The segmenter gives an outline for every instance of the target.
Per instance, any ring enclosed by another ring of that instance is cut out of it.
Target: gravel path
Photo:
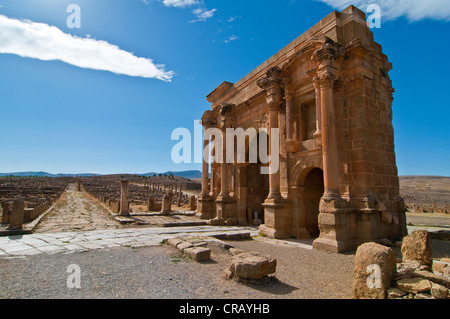
[[[0,279],[1,285],[0,298],[94,298],[181,299],[260,299],[351,298],[353,255],[340,255],[305,249],[280,243],[274,244],[263,237],[253,241],[229,242],[237,248],[246,251],[257,251],[277,258],[277,280],[263,285],[246,285],[221,278],[223,271],[228,265],[232,256],[221,248],[213,248],[212,262],[199,264],[181,255],[174,249],[167,245],[137,249],[127,248],[105,249],[80,253],[31,256],[23,259],[0,259]],[[69,273],[65,272],[70,264],[80,265],[81,273],[81,289],[68,289],[66,283]]]

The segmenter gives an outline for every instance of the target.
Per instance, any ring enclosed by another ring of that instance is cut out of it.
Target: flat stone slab
[[[136,220],[131,218],[120,216],[116,216],[118,217],[113,218],[121,224],[128,224],[135,223],[136,221]]]
[[[237,241],[240,240],[250,240],[251,238],[251,233],[249,232],[247,232],[243,231],[245,232],[240,232],[226,233],[214,235],[210,236],[221,240]]]
[[[101,230],[78,232],[56,233],[38,233],[26,235],[21,235],[5,237],[0,237],[0,258],[14,258],[39,254],[68,253],[83,250],[107,249],[113,247],[142,247],[159,246],[164,242],[172,238],[179,238],[184,241],[183,237],[188,237],[197,238],[214,236],[216,234],[236,233],[238,227],[226,227],[195,226],[197,227],[159,228],[148,228]],[[246,231],[255,235],[258,234],[258,229],[246,228]],[[195,244],[200,244],[207,239],[195,241]]]

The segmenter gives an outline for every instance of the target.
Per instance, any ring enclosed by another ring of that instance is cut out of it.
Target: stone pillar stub
[[[24,199],[21,197],[16,197],[13,202],[11,211],[10,216],[10,218],[8,230],[21,230],[23,225],[24,215],[24,208],[25,210]]]
[[[161,210],[161,214],[167,215],[170,214],[171,210],[171,206],[170,197],[168,194],[165,194],[163,197]]]
[[[9,224],[9,219],[10,214],[11,204],[10,202],[3,202],[2,205],[2,217],[1,224]]]
[[[119,215],[122,216],[129,216],[129,181],[127,180],[122,180],[120,181],[121,185],[121,191],[120,210]]]

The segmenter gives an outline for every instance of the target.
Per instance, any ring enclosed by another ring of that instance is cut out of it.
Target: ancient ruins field
[[[1,286],[0,298],[89,298],[220,299],[347,299],[352,298],[352,286],[355,252],[344,254],[335,254],[311,249],[312,240],[276,240],[262,236],[256,227],[241,227],[241,233],[250,232],[251,236],[244,240],[220,240],[215,244],[207,246],[212,250],[210,260],[200,264],[178,250],[164,243],[166,239],[189,234],[202,237],[213,234],[233,233],[236,229],[207,226],[191,211],[190,200],[180,201],[183,188],[178,186],[187,181],[162,177],[153,179],[127,176],[132,181],[129,194],[131,212],[127,218],[134,221],[124,222],[118,214],[120,210],[120,182],[125,176],[112,176],[91,178],[77,179],[45,179],[27,178],[3,180],[0,189],[4,203],[13,200],[20,194],[25,199],[24,210],[31,210],[35,200],[54,189],[49,185],[59,185],[65,189],[54,196],[51,209],[42,210],[42,216],[34,228],[34,235],[0,237],[0,267],[4,270],[0,275]],[[277,259],[277,269],[275,278],[264,284],[245,284],[224,278],[224,272],[236,251],[247,252],[257,252]],[[416,213],[408,216],[411,230],[421,225],[447,229],[450,215]],[[83,270],[83,290],[68,290],[65,284],[66,270],[68,264],[79,264]],[[434,258],[448,258],[450,251],[448,240],[433,238],[431,242]],[[161,203],[164,188],[179,191],[178,199],[172,198],[171,214],[162,214],[154,209],[162,210]],[[430,198],[436,191],[430,187],[430,180],[416,178],[415,183],[424,182],[428,184],[422,190],[431,190],[429,194],[420,191],[422,198]],[[183,184],[189,194],[199,193],[195,185]],[[152,195],[155,199],[152,212],[145,199]],[[397,257],[401,258],[400,245],[393,247]],[[441,190],[445,182],[435,187]],[[232,254],[229,247],[234,249]]]
[[[400,189],[401,195],[404,199],[410,211],[416,212],[439,213],[445,213],[449,211],[450,195],[450,177],[434,176],[400,176]]]

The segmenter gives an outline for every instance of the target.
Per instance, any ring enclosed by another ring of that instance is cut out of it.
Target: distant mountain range
[[[4,173],[0,173],[0,177],[8,176],[23,177],[85,177],[98,176],[102,176],[102,174],[87,173],[77,174],[53,174],[46,172],[37,172],[32,171],[28,172],[22,172]],[[161,174],[169,175],[173,174],[175,176],[181,177],[189,179],[202,178],[202,172],[194,170],[191,171],[182,171],[178,172],[170,171],[163,173],[158,173],[154,172],[143,174],[136,174],[143,176],[152,176]]]
[[[0,177],[8,176],[23,177],[77,177],[77,176],[82,177],[97,176],[101,176],[98,174],[89,173],[77,174],[63,174],[61,173],[57,174],[53,174],[46,172],[37,172],[31,171],[29,172],[22,172],[4,173],[0,173]]]
[[[163,174],[168,175],[168,176],[172,174],[175,176],[181,177],[185,178],[190,179],[202,178],[202,172],[200,171],[195,170],[192,170],[188,171],[182,171],[178,172],[170,171],[163,173],[160,174],[165,175]],[[141,174],[139,175],[146,176],[151,176],[158,175],[161,173],[150,172],[152,173]]]

